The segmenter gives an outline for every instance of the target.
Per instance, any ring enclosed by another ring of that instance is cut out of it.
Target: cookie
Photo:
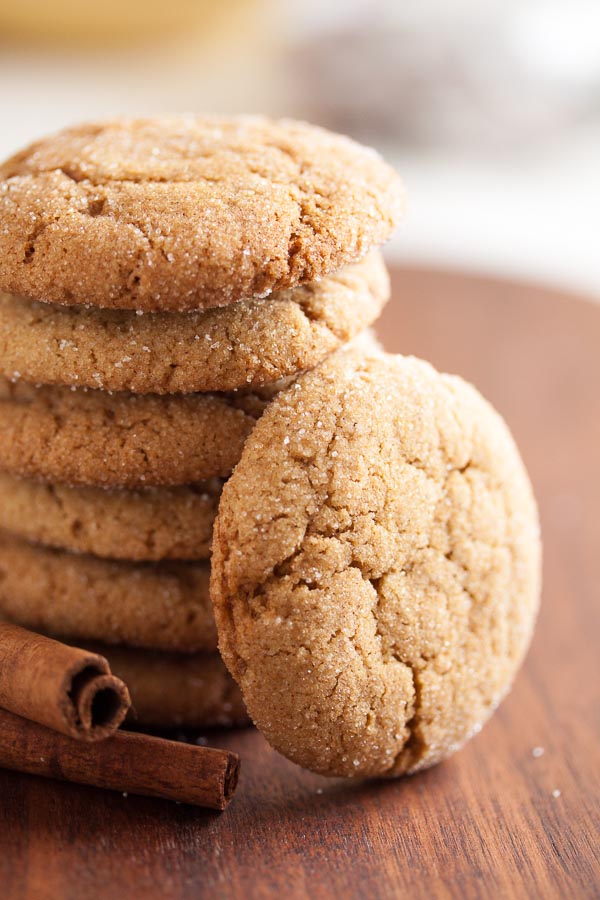
[[[0,166],[0,290],[58,303],[153,311],[207,309],[309,283],[357,260],[388,239],[401,216],[403,201],[398,175],[374,152],[346,138],[300,122],[252,117],[225,118],[188,116],[170,118],[122,119],[73,127],[33,144]]]
[[[209,594],[209,567],[207,563],[166,562],[162,563],[132,563],[99,559],[92,556],[73,554],[32,544],[4,532],[0,532],[0,616],[32,629],[76,640],[98,640],[104,643],[124,643],[139,647],[184,652],[216,650],[216,634]]]
[[[389,280],[380,253],[371,253],[367,258],[317,282],[274,294],[267,299],[242,301],[226,308],[194,313],[150,313],[140,316],[130,311],[57,306],[8,295],[0,295],[0,372],[10,379],[17,373],[27,381],[146,393],[226,391],[241,387],[263,385],[310,368],[376,320],[389,295]]]
[[[240,456],[243,443],[255,424],[253,416],[237,406],[238,398],[214,394],[172,395],[165,396],[78,390],[62,387],[37,387],[22,381],[13,383],[0,377],[0,470],[16,475],[68,483],[73,485],[142,487],[147,486],[174,486],[229,475]],[[262,405],[247,400],[247,409]]]
[[[176,488],[152,488],[137,490],[78,488],[23,479],[0,473],[0,528],[23,538],[52,547],[101,557],[134,561],[157,561],[165,559],[195,560],[209,558],[212,529],[222,485],[220,479]]]
[[[107,658],[113,673],[124,680],[130,691],[133,707],[130,719],[140,725],[162,728],[185,727],[191,728],[220,727],[250,724],[239,689],[227,671],[218,653],[179,654],[152,651],[120,646],[108,646],[97,643],[84,645],[84,649],[92,649]]]
[[[241,688],[250,715],[274,747],[295,762],[323,774],[347,776],[393,776],[427,767],[450,754],[484,723],[509,688],[528,646],[538,606],[540,558],[538,518],[529,480],[506,425],[475,390],[459,378],[437,373],[429,364],[412,358],[347,353],[334,355],[274,399],[247,442],[240,463],[223,490],[213,536],[211,589],[223,659]]]
[[[238,461],[246,438],[273,398],[295,380],[292,375],[261,387],[231,392],[181,395],[140,395],[54,386],[38,386],[19,380],[14,382],[0,376],[0,429],[4,439],[0,443],[0,472],[76,486],[143,488],[151,486],[177,486],[229,475]],[[366,329],[335,353],[352,352],[356,347],[375,352],[380,346],[371,329]]]

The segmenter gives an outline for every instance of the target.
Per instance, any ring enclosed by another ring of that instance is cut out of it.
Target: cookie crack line
[[[46,230],[50,227],[51,223],[49,222],[44,222],[36,226],[26,239],[25,248],[23,256],[23,262],[26,266],[30,264],[36,251],[36,242]]]
[[[413,698],[413,714],[403,725],[409,735],[391,762],[387,772],[393,772],[401,762],[406,762],[405,768],[411,769],[425,754],[427,750],[426,742],[419,732],[422,706],[422,692],[420,678],[418,673],[413,666],[405,663],[411,674]]]

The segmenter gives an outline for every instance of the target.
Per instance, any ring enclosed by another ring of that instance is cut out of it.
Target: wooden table
[[[237,749],[243,757],[242,784],[228,812],[220,814],[0,772],[0,896],[6,900],[21,898],[226,898],[417,897],[518,898],[599,897],[600,889],[599,619],[600,509],[600,307],[539,288],[421,270],[404,270],[394,273],[395,302],[384,315],[379,331],[389,349],[428,357],[439,367],[471,378],[509,420],[529,467],[541,507],[545,548],[544,606],[530,655],[512,693],[483,732],[451,760],[418,776],[387,784],[348,784],[311,775],[280,758],[254,730],[210,736],[212,743]]]

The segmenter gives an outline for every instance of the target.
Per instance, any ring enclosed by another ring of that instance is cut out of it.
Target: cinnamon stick
[[[124,682],[112,675],[107,660],[98,654],[75,648],[11,624],[0,623],[0,707],[77,739],[91,742],[105,739],[115,732],[124,719],[131,705],[129,693]]]
[[[157,738],[139,733],[119,732],[101,743],[87,744],[70,738],[4,710],[0,710],[0,766],[27,773],[140,795],[169,799],[219,810],[225,809],[234,794],[239,775],[239,757],[234,753]]]

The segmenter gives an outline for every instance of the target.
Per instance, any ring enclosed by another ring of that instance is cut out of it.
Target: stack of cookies
[[[158,726],[199,726],[246,721],[243,699],[220,659],[209,589],[212,530],[222,486],[240,459],[246,438],[275,395],[301,374],[355,342],[377,318],[389,295],[387,274],[377,247],[389,237],[401,213],[399,180],[377,155],[349,140],[300,123],[261,118],[185,118],[122,120],[70,129],[31,146],[0,166],[0,503],[0,617],[81,645],[94,644],[128,683],[140,722]]]

